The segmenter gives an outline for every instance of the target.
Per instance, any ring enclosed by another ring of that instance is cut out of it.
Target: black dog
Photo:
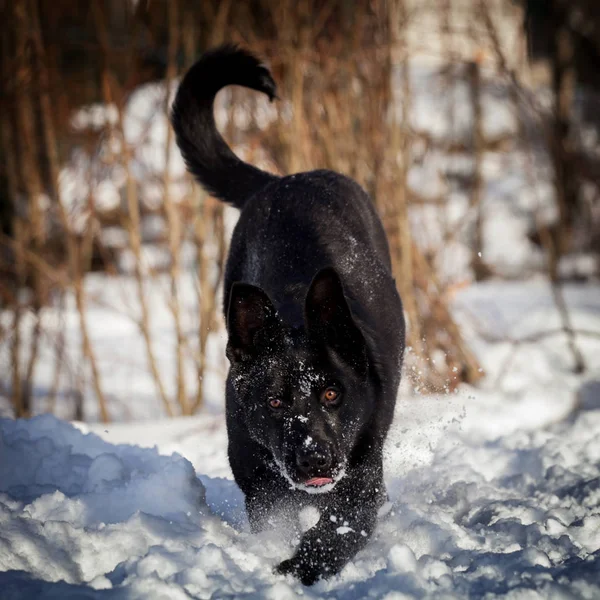
[[[172,121],[178,143],[188,167],[208,192],[242,210],[232,238],[224,282],[224,304],[228,335],[227,355],[230,363],[226,394],[229,461],[236,481],[244,494],[251,527],[256,531],[266,526],[269,517],[277,507],[314,505],[320,512],[319,522],[304,534],[294,556],[278,565],[278,572],[295,574],[305,585],[338,572],[366,543],[376,524],[377,512],[385,497],[382,467],[382,448],[393,416],[404,347],[404,323],[402,305],[392,277],[389,249],[382,225],[367,194],[355,182],[339,174],[321,169],[280,178],[248,165],[235,156],[214,127],[213,100],[218,91],[226,85],[243,85],[275,98],[275,84],[268,70],[252,55],[233,46],[223,46],[204,55],[184,77],[173,105]]]

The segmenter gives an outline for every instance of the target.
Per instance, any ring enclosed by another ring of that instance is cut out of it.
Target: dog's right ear
[[[266,293],[258,287],[243,283],[234,283],[231,289],[227,318],[228,340],[226,354],[231,363],[243,361],[255,356],[265,349],[266,344],[273,338],[273,334],[280,324],[275,308]]]
[[[367,354],[366,343],[362,334],[355,322],[350,308],[344,293],[342,283],[338,274],[333,268],[327,267],[318,272],[311,283],[305,301],[305,318],[309,334],[319,341],[335,351],[340,357],[362,374],[367,374]]]

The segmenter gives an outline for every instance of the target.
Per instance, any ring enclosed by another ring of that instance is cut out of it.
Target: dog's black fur
[[[294,556],[278,565],[278,572],[295,574],[307,585],[337,572],[365,545],[376,524],[377,512],[385,497],[382,463],[383,444],[393,417],[404,347],[404,322],[401,302],[391,273],[389,249],[382,225],[367,194],[353,181],[337,173],[321,170],[279,178],[238,160],[217,132],[213,115],[213,100],[218,91],[226,85],[242,85],[275,97],[275,84],[268,70],[251,54],[232,46],[223,46],[204,55],[184,77],[173,105],[172,121],[178,143],[189,169],[208,192],[242,210],[233,235],[224,282],[224,304],[228,334],[227,354],[230,364],[226,393],[229,461],[236,481],[244,494],[252,530],[261,530],[278,507],[314,505],[320,512],[319,522],[304,534]]]

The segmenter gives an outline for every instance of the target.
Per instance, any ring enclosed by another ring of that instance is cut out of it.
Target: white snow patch
[[[305,532],[314,527],[318,522],[321,516],[320,511],[316,507],[312,506],[308,506],[299,511],[298,518],[301,532]]]
[[[512,284],[492,282],[467,288],[457,296],[453,308],[465,337],[481,360],[487,374],[479,389],[463,386],[456,394],[412,397],[402,392],[385,451],[385,475],[389,501],[381,508],[375,535],[339,575],[308,589],[292,579],[275,576],[272,567],[292,554],[298,533],[279,529],[251,535],[241,496],[228,467],[224,416],[216,408],[222,400],[222,388],[213,381],[211,410],[192,418],[73,426],[46,415],[25,421],[0,420],[0,596],[10,598],[96,598],[111,593],[139,599],[207,597],[404,597],[600,597],[600,342],[593,336],[577,336],[588,369],[584,375],[573,374],[571,357],[547,283],[534,280]],[[126,390],[136,412],[156,392],[139,368],[122,370],[125,358],[143,355],[143,348],[132,342],[136,324],[110,308],[118,297],[122,309],[133,296],[128,281],[90,278],[87,284],[96,303],[90,325],[108,391]],[[568,285],[564,289],[574,329],[600,331],[600,297],[597,286]],[[154,330],[163,342],[173,334],[166,316]],[[559,332],[532,343],[512,343],[551,329]],[[347,515],[335,514],[334,528],[353,527]],[[39,369],[41,381],[51,381],[53,369],[41,361]],[[66,331],[70,334],[77,315],[67,312]],[[156,294],[147,295],[158,315]],[[161,355],[161,364],[170,369],[172,361]]]
[[[344,535],[348,533],[354,532],[354,529],[346,525],[345,526],[341,526],[337,528],[336,529],[336,533],[339,535]]]

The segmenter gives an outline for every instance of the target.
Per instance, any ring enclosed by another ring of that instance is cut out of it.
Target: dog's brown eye
[[[325,404],[332,404],[336,402],[340,396],[340,392],[336,389],[331,387],[324,390],[321,394],[321,401]]]
[[[282,404],[282,402],[280,399],[274,398],[269,400],[269,406],[274,409],[278,409],[281,408]]]

